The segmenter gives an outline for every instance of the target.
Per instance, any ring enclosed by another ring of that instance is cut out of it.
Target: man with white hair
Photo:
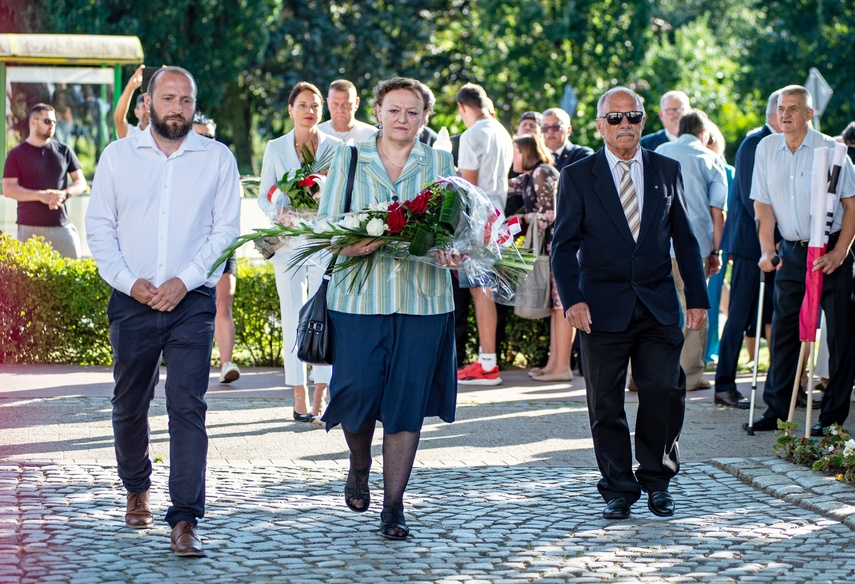
[[[551,262],[555,280],[568,323],[579,331],[591,430],[601,478],[597,488],[607,504],[603,512],[604,519],[628,519],[632,505],[646,490],[649,510],[657,516],[672,516],[676,505],[667,488],[680,467],[678,442],[685,413],[686,378],[679,364],[683,338],[680,326],[680,307],[671,268],[671,241],[685,286],[687,328],[697,330],[706,319],[709,305],[700,252],[687,215],[679,162],[638,147],[646,118],[640,98],[627,87],[614,87],[601,96],[597,106],[597,127],[606,147],[561,171]],[[624,405],[627,366],[631,360],[638,391],[639,406],[635,429],[635,452],[639,465],[634,471],[630,432]]]
[[[821,148],[830,149],[836,146],[834,139],[813,129],[809,123],[814,114],[811,95],[803,86],[791,85],[782,89],[778,99],[778,119],[782,133],[765,137],[758,146],[752,180],[751,195],[759,224],[758,231],[761,253],[759,265],[764,272],[776,271],[770,366],[763,394],[768,410],[751,424],[754,430],[767,431],[777,429],[777,419],[787,419],[792,390],[795,380],[800,345],[799,314],[805,294],[808,251],[811,223],[811,201],[814,151]],[[855,233],[855,171],[848,160],[844,158],[837,191],[840,197],[831,221],[826,252],[813,261],[811,270],[823,272],[821,307],[827,317],[830,379],[823,397],[819,421],[809,430],[812,436],[822,436],[828,425],[843,424],[848,415],[855,371],[855,312],[851,298],[853,287],[853,262],[851,247]],[[783,239],[778,246],[775,240],[776,227]],[[781,258],[777,266],[772,263],[773,257]]]
[[[553,164],[559,172],[565,167],[592,154],[593,150],[587,147],[573,144],[570,140],[572,133],[571,117],[565,110],[556,107],[548,109],[544,112],[540,128],[546,145],[553,157]]]
[[[689,98],[683,91],[677,90],[667,91],[661,98],[658,115],[663,125],[663,129],[654,133],[642,137],[640,146],[649,150],[654,150],[662,144],[678,140],[680,117],[691,107]]]

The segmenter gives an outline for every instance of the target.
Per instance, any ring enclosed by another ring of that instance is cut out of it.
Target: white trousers
[[[307,365],[298,359],[295,350],[298,315],[300,309],[308,299],[309,295],[315,293],[320,285],[329,257],[313,258],[301,266],[289,270],[287,266],[294,254],[295,244],[290,242],[275,252],[271,260],[274,267],[277,289],[279,296],[282,322],[283,354],[286,385],[295,386],[307,384]],[[332,366],[313,366],[313,378],[315,383],[329,384],[332,372]]]

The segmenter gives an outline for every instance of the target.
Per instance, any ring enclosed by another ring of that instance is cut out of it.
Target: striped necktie
[[[638,202],[635,187],[631,178],[630,171],[630,166],[632,161],[618,161],[623,171],[620,184],[619,193],[621,204],[634,240],[637,241],[640,227],[640,216]]]

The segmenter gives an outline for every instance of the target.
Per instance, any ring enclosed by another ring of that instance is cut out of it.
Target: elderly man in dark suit
[[[746,410],[750,402],[736,389],[736,375],[739,355],[745,334],[756,321],[758,302],[760,270],[757,264],[760,257],[760,248],[755,221],[754,206],[750,198],[756,149],[760,141],[767,136],[781,131],[777,119],[777,102],[779,90],[771,94],[767,105],[765,125],[745,138],[737,151],[733,189],[728,206],[728,215],[722,237],[721,248],[727,250],[731,264],[731,287],[727,318],[721,337],[719,348],[719,358],[715,378],[715,404]],[[755,331],[758,340],[762,331]],[[767,284],[775,281],[767,277]]]
[[[640,147],[650,150],[654,150],[659,146],[667,142],[677,141],[679,134],[679,125],[680,117],[691,108],[689,97],[681,90],[672,90],[667,92],[661,97],[658,115],[663,126],[662,130],[644,136],[640,142]]]
[[[596,456],[602,477],[597,488],[607,504],[602,516],[607,519],[629,518],[631,505],[646,491],[649,509],[658,516],[673,516],[675,504],[667,488],[679,469],[678,441],[684,417],[686,378],[679,364],[683,340],[680,322],[680,308],[671,271],[670,248],[673,240],[679,269],[684,279],[687,304],[686,325],[696,331],[704,321],[709,303],[700,251],[688,219],[678,162],[638,147],[645,119],[641,98],[624,86],[608,90],[597,103],[597,126],[606,146],[593,155],[565,169],[561,172],[552,254],[554,276],[569,325],[580,330],[590,423]],[[624,405],[627,367],[631,359],[639,396],[635,440],[638,469],[633,473],[631,441]]]

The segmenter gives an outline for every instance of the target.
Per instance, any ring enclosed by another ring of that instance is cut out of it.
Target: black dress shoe
[[[631,504],[623,497],[617,497],[608,502],[603,512],[603,519],[627,519],[630,515]]]
[[[737,409],[748,409],[750,406],[750,401],[736,390],[728,390],[720,392],[715,392],[714,401],[715,404]]]
[[[818,422],[811,427],[810,434],[813,437],[822,437],[825,435],[824,432],[825,426],[821,423]]]
[[[313,417],[311,413],[300,414],[293,410],[293,418],[295,421],[307,423],[313,421]]]
[[[764,414],[753,421],[752,425],[752,429],[756,431],[766,431],[777,430],[777,419],[768,416]]]
[[[675,506],[673,498],[668,491],[654,491],[649,493],[648,500],[648,508],[656,515],[662,517],[668,517],[674,515]]]
[[[807,394],[803,389],[799,389],[799,392],[797,396],[797,400],[796,404],[798,408],[805,408],[807,405]],[[821,399],[813,399],[812,402],[812,409],[821,409]]]

